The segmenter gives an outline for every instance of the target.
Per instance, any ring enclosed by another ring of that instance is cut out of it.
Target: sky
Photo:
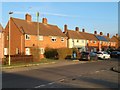
[[[43,17],[45,17],[48,19],[48,23],[51,24],[56,25],[63,31],[65,23],[66,24],[68,25],[68,29],[73,30],[76,28],[74,27],[79,27],[80,29],[84,28],[86,32],[93,33],[95,32],[93,31],[97,31],[98,33],[102,31],[105,35],[109,32],[111,36],[116,34],[117,32],[118,34],[118,3],[116,2],[2,2],[2,20],[0,20],[3,26],[4,27],[5,27],[8,21],[9,17],[8,13],[11,11],[14,13],[10,16],[17,18],[25,19],[25,14],[28,13],[32,15],[32,19],[33,21],[37,21],[36,18],[36,12],[39,12],[40,14],[40,19],[39,21],[41,22]]]

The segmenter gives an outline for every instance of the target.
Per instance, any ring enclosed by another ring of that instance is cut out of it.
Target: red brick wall
[[[11,29],[10,34],[10,45],[11,53],[10,51],[11,55],[15,55],[16,53],[16,48],[19,48],[19,52],[21,52],[21,38],[22,34],[15,24],[14,23],[12,19],[10,21],[10,31]],[[5,29],[5,48],[8,48],[9,46],[9,42],[8,44],[9,40],[7,40],[7,37],[9,33],[9,25],[8,23]]]
[[[37,36],[33,35],[30,35],[30,40],[25,40],[25,47],[32,47],[34,43],[35,46],[37,46],[37,42],[38,42],[39,46],[39,47],[43,48],[47,47],[54,48],[58,48],[67,47],[67,40],[65,37],[64,42],[61,42],[61,37],[57,37],[57,38],[56,42],[52,42],[51,39],[51,37],[47,36],[43,36],[43,40],[41,42],[39,39],[39,42],[37,40]]]
[[[4,33],[2,32],[0,32],[1,36],[0,37],[0,61],[1,59],[2,58],[4,57]]]

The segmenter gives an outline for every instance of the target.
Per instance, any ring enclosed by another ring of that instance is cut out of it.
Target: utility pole
[[[38,37],[37,42],[37,47],[39,47],[39,12],[37,12],[36,16],[37,14],[37,39]]]
[[[11,48],[10,50],[10,41],[11,37],[10,39],[11,35],[11,27],[10,23],[11,19],[10,21],[11,15],[12,13],[13,15],[13,12],[9,12],[9,63],[8,61],[9,65],[11,65],[11,61],[10,52]]]

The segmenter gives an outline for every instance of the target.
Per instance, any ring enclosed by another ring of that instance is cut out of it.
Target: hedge
[[[74,50],[73,49],[65,48],[54,49],[52,48],[46,48],[45,51],[44,55],[46,58],[55,59],[71,59],[71,56]]]

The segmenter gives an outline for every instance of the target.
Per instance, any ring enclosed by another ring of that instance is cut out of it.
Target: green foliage
[[[46,58],[53,59],[71,59],[71,57],[73,50],[68,48],[62,48],[56,49],[50,48],[46,48],[45,51],[44,55]]]
[[[53,59],[58,59],[58,54],[57,49],[47,48],[46,47],[44,55],[46,58]]]
[[[72,51],[74,50],[67,48],[61,48],[57,49],[57,50],[59,57],[59,59],[71,59]]]

